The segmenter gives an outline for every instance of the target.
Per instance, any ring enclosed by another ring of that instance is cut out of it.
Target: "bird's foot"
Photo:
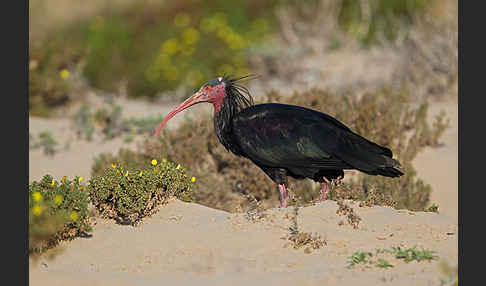
[[[321,186],[319,201],[320,202],[321,202],[326,200],[329,192],[329,184],[327,182],[323,181],[324,182],[320,182]]]
[[[278,184],[278,188],[280,193],[280,207],[285,208],[283,207],[287,207],[287,201],[286,201],[288,194],[286,188],[284,184]]]

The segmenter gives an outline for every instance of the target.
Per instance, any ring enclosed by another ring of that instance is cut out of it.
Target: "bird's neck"
[[[220,111],[225,100],[225,89],[224,84],[216,87],[215,88],[215,92],[216,96],[212,98],[210,102],[213,104],[214,110],[214,114],[215,118],[216,116]]]
[[[234,141],[232,134],[232,121],[238,110],[228,102],[224,99],[216,110],[217,105],[214,105],[215,112],[214,113],[214,126],[215,132],[221,144],[229,151],[237,155],[241,153],[239,149],[239,145]]]

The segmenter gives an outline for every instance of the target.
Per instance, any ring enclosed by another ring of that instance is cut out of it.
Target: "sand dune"
[[[29,273],[30,285],[194,285],[320,285],[324,284],[335,285],[441,285],[441,279],[448,280],[438,265],[444,261],[454,268],[458,259],[457,221],[458,173],[458,116],[457,102],[448,101],[431,105],[430,119],[443,108],[451,120],[451,125],[442,138],[443,146],[423,151],[414,162],[420,178],[432,185],[431,202],[439,205],[439,213],[412,212],[383,207],[363,208],[348,202],[362,219],[357,230],[351,227],[343,216],[336,214],[337,204],[331,201],[299,209],[298,220],[299,231],[318,233],[328,244],[307,254],[303,249],[284,247],[291,223],[293,208],[267,210],[263,219],[254,221],[247,219],[244,214],[234,214],[176,200],[163,207],[152,217],[148,218],[138,227],[124,226],[98,218],[91,237],[64,242],[60,246],[63,251],[52,260],[42,258],[35,263],[30,261]],[[59,141],[72,140],[69,150],[62,150],[53,157],[48,157],[39,149],[29,151],[29,180],[38,180],[46,173],[60,179],[63,175],[90,177],[94,157],[101,152],[115,152],[122,146],[134,148],[138,139],[128,145],[118,138],[104,143],[98,138],[90,142],[75,139],[69,119],[48,120],[31,117],[28,121],[33,134],[50,129]],[[376,267],[347,269],[347,258],[355,251],[374,251],[378,248],[389,248],[400,245],[404,247],[416,246],[437,252],[439,260],[407,263],[396,259],[389,261],[395,267],[386,269]],[[142,103],[127,103],[123,110],[127,116],[142,116],[168,113],[169,107],[157,107]],[[184,115],[173,119],[171,128],[184,119]]]
[[[291,223],[289,218],[293,216],[293,208],[266,210],[264,218],[254,221],[247,219],[244,214],[232,214],[198,205],[174,200],[138,227],[118,225],[110,221],[99,219],[91,238],[82,238],[62,244],[68,246],[53,261],[43,260],[36,267],[30,266],[30,285],[194,285],[321,285],[325,283],[333,285],[380,285],[390,283],[394,285],[439,285],[445,274],[440,273],[439,262],[446,261],[451,265],[457,265],[457,224],[454,219],[446,215],[432,213],[401,211],[386,207],[359,207],[348,202],[362,219],[357,230],[348,224],[338,225],[343,217],[336,214],[337,202],[330,201],[299,209],[297,220],[300,231],[319,233],[328,244],[307,254],[303,248],[284,247]],[[378,248],[389,248],[400,245],[407,247],[417,246],[436,251],[440,259],[430,262],[415,262],[391,261],[393,268],[383,269],[375,267],[347,269],[347,258],[354,252],[360,250],[373,252]]]
[[[419,177],[432,186],[433,190],[430,197],[431,203],[436,203],[439,207],[439,212],[458,218],[458,137],[458,108],[457,99],[455,100],[431,104],[430,108],[429,117],[431,119],[442,110],[446,111],[446,115],[450,120],[450,128],[446,129],[441,139],[443,146],[436,148],[427,148],[415,158],[414,163]]]

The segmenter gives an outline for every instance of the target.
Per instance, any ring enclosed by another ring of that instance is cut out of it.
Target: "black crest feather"
[[[215,127],[216,133],[221,142],[228,150],[235,147],[235,145],[228,141],[228,136],[224,135],[231,133],[231,123],[233,116],[244,109],[254,105],[253,99],[248,89],[239,83],[241,82],[250,80],[258,77],[254,75],[249,75],[236,78],[232,78],[228,76],[224,75],[221,80],[225,83],[225,91],[226,95],[222,103],[222,105],[218,113],[215,117]],[[239,154],[239,150],[232,150],[235,154]]]
[[[254,105],[253,99],[248,89],[244,86],[239,83],[245,81],[257,78],[259,76],[253,75],[247,75],[241,77],[235,78],[231,78],[227,76],[223,76],[222,80],[225,84],[226,98],[230,101],[227,103],[237,109],[236,112],[240,111],[245,108]]]

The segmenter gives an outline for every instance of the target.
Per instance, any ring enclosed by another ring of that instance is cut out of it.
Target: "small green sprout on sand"
[[[360,264],[369,264],[373,263],[369,259],[374,255],[370,252],[356,251],[358,252],[354,252],[348,259],[348,268],[354,267],[355,265]]]
[[[376,265],[377,267],[384,268],[392,267],[394,266],[390,264],[387,260],[380,258],[379,258],[377,263]]]
[[[348,259],[348,268],[351,268],[359,264],[367,266],[372,265],[382,268],[387,268],[394,267],[394,265],[390,264],[387,260],[379,256],[388,255],[392,259],[398,260],[402,260],[408,263],[414,260],[418,262],[426,260],[434,260],[438,258],[438,256],[436,256],[434,251],[426,250],[424,249],[420,250],[415,246],[411,248],[402,248],[399,246],[397,247],[393,247],[390,249],[377,249],[374,255],[370,252],[366,252],[360,251],[354,252]]]
[[[434,203],[425,210],[427,212],[432,212],[439,213],[438,208],[439,210],[439,206]]]
[[[425,260],[433,260],[438,258],[439,257],[434,254],[436,252],[428,250],[422,249],[423,250],[418,250],[416,246],[412,247],[414,248],[402,249],[399,247],[394,247],[392,248],[394,255],[395,253],[395,258],[402,259],[407,263],[415,260],[419,262]]]

